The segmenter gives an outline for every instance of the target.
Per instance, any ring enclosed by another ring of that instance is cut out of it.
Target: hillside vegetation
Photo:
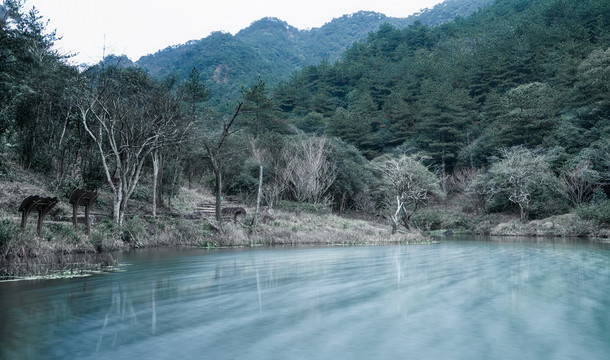
[[[207,37],[182,44],[168,47],[153,54],[141,57],[135,64],[145,68],[157,77],[173,76],[179,79],[186,79],[193,68],[198,70],[211,93],[210,106],[221,107],[228,101],[238,96],[242,87],[251,87],[260,78],[271,87],[280,81],[288,79],[291,73],[310,65],[315,65],[324,60],[334,62],[340,59],[344,51],[355,42],[364,39],[371,32],[377,31],[381,25],[387,23],[399,28],[403,28],[417,21],[432,26],[450,21],[457,16],[467,16],[482,6],[489,4],[492,0],[449,0],[430,9],[425,9],[418,13],[407,18],[393,18],[379,13],[363,11],[337,18],[318,28],[300,30],[277,18],[264,18],[254,22],[248,27],[233,35],[226,33],[216,32]]]

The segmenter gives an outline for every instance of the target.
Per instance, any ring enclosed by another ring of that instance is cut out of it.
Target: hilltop
[[[221,32],[216,32],[204,38],[168,47],[152,54],[141,57],[135,64],[148,70],[156,77],[171,76],[178,79],[186,79],[194,67],[199,71],[212,95],[211,103],[217,105],[237,97],[241,88],[251,86],[260,78],[270,87],[289,78],[294,71],[325,61],[334,62],[340,59],[344,51],[353,44],[366,38],[369,34],[378,30],[381,25],[388,24],[398,28],[404,28],[417,22],[430,26],[434,26],[449,22],[458,17],[466,17],[482,7],[491,3],[493,0],[448,0],[430,9],[426,9],[406,18],[393,18],[377,12],[362,11],[337,18],[318,28],[300,30],[280,19],[268,17],[255,21],[248,27],[233,35]]]

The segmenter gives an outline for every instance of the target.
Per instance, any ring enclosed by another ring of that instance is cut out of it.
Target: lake
[[[146,250],[120,254],[120,271],[72,279],[0,282],[0,359],[431,359],[610,359],[610,245],[572,240],[500,239],[472,238],[468,239],[447,239],[432,245],[314,248]]]

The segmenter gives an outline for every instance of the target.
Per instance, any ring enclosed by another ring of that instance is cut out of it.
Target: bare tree
[[[221,213],[222,207],[222,189],[223,185],[222,170],[222,162],[223,164],[222,154],[223,146],[228,136],[236,132],[237,130],[233,128],[233,126],[240,112],[242,106],[242,102],[238,102],[233,115],[229,120],[223,122],[221,130],[219,134],[210,134],[206,137],[203,137],[202,141],[211,165],[215,178],[215,217],[222,230],[222,217]]]
[[[84,96],[78,106],[81,121],[86,132],[93,141],[101,158],[105,175],[113,194],[113,219],[120,227],[123,222],[127,203],[139,182],[145,159],[155,150],[182,139],[186,127],[181,122],[179,104],[171,94],[167,88],[157,83],[141,69],[121,69],[113,67],[102,71],[100,75],[89,79],[88,87],[83,89]]]
[[[480,179],[482,175],[482,171],[473,167],[468,167],[464,168],[459,168],[455,169],[450,178],[449,181],[451,189],[461,195],[463,200],[464,200],[462,204],[464,208],[468,208],[477,212],[478,213],[484,210],[486,201],[485,192],[480,190],[484,189],[480,185]]]
[[[499,194],[506,196],[507,199],[518,206],[520,210],[520,219],[523,223],[528,220],[532,196],[537,189],[546,188],[560,192],[559,183],[553,174],[548,164],[546,156],[537,152],[521,147],[516,147],[503,150],[503,159],[491,166],[488,172],[490,178],[487,184],[487,193],[490,198]]]
[[[593,169],[590,160],[584,160],[576,165],[565,170],[561,176],[565,187],[566,194],[574,206],[579,206],[589,201],[593,194],[594,189],[602,184],[602,177],[599,172]]]
[[[301,137],[294,145],[291,152],[286,154],[287,158],[288,180],[290,187],[295,198],[300,203],[310,201],[317,204],[321,202],[326,194],[327,190],[331,187],[336,177],[336,168],[327,158],[325,151],[327,141],[325,137]]]
[[[439,196],[443,195],[439,185],[439,179],[425,166],[413,156],[403,155],[396,157],[385,155],[374,160],[373,165],[380,174],[382,178],[382,191],[386,201],[386,208],[390,215],[385,215],[390,221],[392,228],[392,234],[396,233],[400,224],[410,230],[411,226],[410,222],[412,215],[434,195]]]
[[[287,149],[283,143],[270,142],[265,138],[258,137],[250,142],[252,154],[254,158],[261,166],[265,166],[267,179],[262,185],[261,196],[266,205],[273,208],[289,189],[289,171],[286,164],[290,159],[286,154]]]

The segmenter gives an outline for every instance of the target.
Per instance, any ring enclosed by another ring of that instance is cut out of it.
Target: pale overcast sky
[[[430,8],[444,0],[301,0],[297,1],[281,0],[218,0],[212,1],[174,0],[26,0],[24,9],[28,10],[35,6],[44,19],[50,20],[48,30],[57,29],[57,36],[64,38],[56,44],[62,53],[80,53],[71,61],[77,64],[82,63],[95,63],[101,59],[105,42],[107,54],[124,54],[135,61],[141,56],[152,53],[171,45],[181,44],[191,40],[197,40],[207,36],[214,31],[224,31],[234,34],[259,19],[265,17],[276,17],[299,29],[319,27],[335,18],[362,10],[375,11],[394,17],[406,17],[422,9]]]

